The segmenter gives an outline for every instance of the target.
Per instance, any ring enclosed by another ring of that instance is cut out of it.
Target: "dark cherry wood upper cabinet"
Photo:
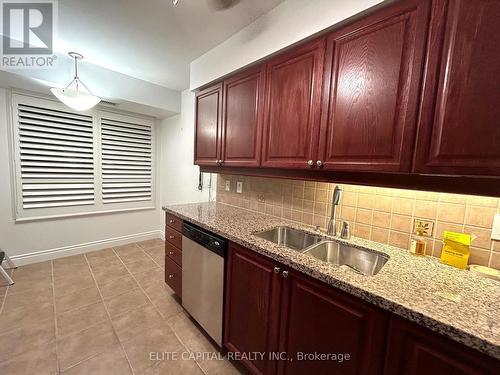
[[[287,352],[293,359],[298,352],[307,353],[341,353],[350,355],[350,359],[341,361],[327,360],[306,360],[280,361],[278,374],[301,374],[367,374],[374,375],[382,372],[387,322],[386,314],[376,307],[325,284],[295,271],[289,271],[289,277],[284,279],[283,285],[282,316],[280,334],[280,352]]]
[[[230,242],[227,267],[225,309],[224,344],[227,349],[233,352],[245,353],[256,352],[270,352],[276,350],[277,345],[279,310],[280,276],[275,271],[276,264],[270,260]],[[264,360],[242,360],[243,364],[254,374],[271,374],[275,372],[272,368],[273,363],[267,360],[267,355]]]
[[[426,375],[430,374],[451,375],[491,375],[500,373],[500,362],[492,358],[435,333],[407,320],[393,316],[390,323],[386,354],[384,375]]]
[[[320,38],[285,53],[269,61],[267,65],[266,88],[266,100],[264,121],[263,150],[262,166],[284,168],[308,168],[307,161],[314,158],[317,152],[317,147],[320,118],[320,111],[324,57],[324,39]]]
[[[223,126],[222,137],[222,159],[223,165],[234,166],[259,166],[261,155],[261,143],[264,96],[264,67],[262,66],[256,69],[251,69],[232,77],[224,82]]]
[[[198,165],[217,165],[221,155],[220,150],[222,107],[222,93],[223,91],[222,82],[197,93],[196,98],[195,113],[195,140],[194,163]]]
[[[421,112],[421,117],[414,163],[414,172],[420,173],[466,175],[481,175],[500,176],[500,53],[500,1],[484,0],[469,1],[465,0],[436,0],[433,7],[428,45],[429,49]]]
[[[320,151],[319,156],[324,168],[332,170],[410,172],[417,119],[418,102],[430,4],[424,0],[403,0],[328,35],[325,71],[325,86],[328,93],[324,95]]]

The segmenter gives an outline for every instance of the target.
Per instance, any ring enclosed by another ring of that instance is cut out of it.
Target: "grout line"
[[[104,299],[99,286],[96,279],[95,278],[94,273],[91,267],[86,255],[84,255],[84,257],[90,270],[93,279],[101,299],[101,301],[103,305],[114,333],[119,344],[126,359],[132,374],[136,374],[131,364],[130,360],[118,335],[114,326],[111,316],[105,303],[104,304]],[[105,351],[95,355],[94,357],[105,352]],[[113,251],[117,257],[117,255],[113,247]],[[85,359],[89,361],[90,358]],[[122,260],[118,257],[120,261]]]
[[[55,346],[56,362],[56,371],[58,375],[60,372],[59,356],[58,349],[58,339],[59,337],[57,321],[57,312],[56,307],[55,292],[55,288],[54,267],[52,259],[50,262],[51,272],[52,291],[53,297],[53,301],[54,323]]]

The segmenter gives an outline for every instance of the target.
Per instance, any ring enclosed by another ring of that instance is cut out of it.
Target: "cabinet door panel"
[[[202,165],[217,165],[217,161],[220,157],[220,150],[222,101],[222,84],[217,84],[198,93],[196,97],[195,144],[195,164]]]
[[[324,53],[324,39],[319,39],[293,50],[270,61],[267,67],[267,89],[263,145],[263,166],[286,168],[307,168],[307,161],[316,157],[320,115],[320,100],[321,96]]]
[[[274,273],[274,263],[237,245],[230,243],[226,284],[224,344],[230,351],[244,353],[274,351],[277,344],[277,333],[279,313],[279,280],[278,275]],[[273,373],[271,368],[272,363],[265,359],[252,361],[244,359],[243,364],[255,374],[268,374]]]
[[[263,111],[264,67],[261,67],[256,70],[245,72],[229,79],[224,82],[223,138],[222,147],[223,161],[224,165],[237,166],[257,166],[260,164],[262,119]]]
[[[414,172],[463,175],[500,175],[500,56],[498,52],[500,48],[500,2],[484,0],[470,1],[459,0],[451,1],[440,0],[435,2],[431,22],[427,78],[424,85],[421,123],[418,136]]]
[[[306,353],[328,353],[349,354],[351,359],[342,361],[324,360],[305,360],[282,361],[279,365],[279,374],[379,374],[382,370],[386,325],[386,316],[381,310],[358,299],[299,273],[291,271],[283,284],[282,318],[280,332],[280,352],[287,352],[293,359],[299,352]]]
[[[327,40],[327,61],[325,77],[326,84],[330,89],[330,95],[325,95],[324,110],[327,114],[323,118],[321,144],[324,165],[326,169],[380,171],[409,171],[411,165],[422,65],[429,5],[428,1],[415,2],[411,0],[401,2],[331,34]]]
[[[390,324],[384,375],[397,375],[401,374],[414,375],[442,374],[451,375],[489,375],[498,374],[500,369],[500,362],[426,329],[416,324],[397,317],[392,317]]]

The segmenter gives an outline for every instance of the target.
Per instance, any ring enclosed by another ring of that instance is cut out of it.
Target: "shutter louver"
[[[104,204],[152,200],[152,131],[151,126],[116,120],[108,118],[101,118],[101,147],[102,169],[102,198]]]
[[[22,205],[23,209],[63,207],[94,204],[94,157],[93,120],[91,116],[44,108],[30,105],[17,104],[19,146],[20,174],[22,186]]]

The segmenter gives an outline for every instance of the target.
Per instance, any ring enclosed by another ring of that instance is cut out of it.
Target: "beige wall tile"
[[[473,247],[471,247],[471,251],[469,259],[468,264],[476,264],[486,266],[488,266],[489,263],[490,253],[489,251],[485,251],[481,249]]]
[[[314,210],[314,201],[312,200],[304,200],[303,203],[303,211],[308,213],[312,213]]]
[[[438,207],[438,203],[434,201],[429,201],[417,199],[416,203],[415,204],[415,210],[414,214],[416,217],[428,219],[435,219],[437,215]]]
[[[341,212],[341,216],[343,220],[350,221],[352,222],[355,221],[356,213],[356,209],[351,207],[342,207]]]
[[[393,198],[392,196],[386,196],[376,195],[374,201],[374,209],[379,211],[392,212]]]
[[[493,246],[492,246],[494,251],[500,252],[500,241],[493,240],[495,241],[491,241],[493,242]]]
[[[304,190],[304,199],[310,200],[314,200],[315,198],[315,190],[314,188],[306,187]]]
[[[499,204],[499,198],[490,197],[476,196],[467,196],[466,200],[467,204],[475,206],[481,206],[486,207],[497,208]]]
[[[357,206],[360,208],[371,209],[373,208],[374,202],[374,195],[372,194],[360,193],[358,196]]]
[[[500,270],[500,253],[497,253],[495,252],[491,254],[491,258],[489,266],[498,270]]]
[[[434,235],[436,239],[443,239],[444,235],[444,231],[450,231],[455,232],[462,233],[463,225],[459,224],[450,223],[442,222],[437,222],[437,223]]]
[[[407,233],[410,233],[412,228],[412,217],[410,216],[397,215],[393,215],[391,223],[391,229]]]
[[[341,204],[345,206],[356,206],[357,198],[357,193],[353,192],[345,191],[342,197]]]
[[[473,238],[471,245],[478,248],[484,249],[491,250],[492,246],[491,234],[491,230],[477,227],[466,226],[464,229],[464,233],[469,233],[477,238]]]
[[[457,223],[463,223],[465,215],[465,206],[463,205],[444,203],[440,203],[438,211],[438,217],[437,217],[439,221],[443,221]]]
[[[357,223],[355,226],[354,233],[355,236],[358,237],[366,239],[369,239],[370,237],[370,226]]]
[[[465,221],[467,225],[483,227],[484,228],[491,228],[492,226],[494,216],[496,212],[496,208],[488,208],[476,206],[467,206]]]
[[[323,189],[316,189],[315,194],[315,200],[319,202],[327,202],[328,200],[328,191]]]
[[[413,215],[414,203],[415,203],[414,199],[396,197],[394,198],[393,207],[393,213],[404,215]]]
[[[359,208],[357,211],[356,216],[356,222],[364,224],[371,225],[372,221],[372,211],[370,210],[363,209]]]
[[[410,236],[411,235],[403,233],[394,231],[390,231],[389,236],[389,241],[388,241],[391,246],[393,246],[408,250],[409,246]]]
[[[387,228],[390,226],[391,214],[392,213],[386,212],[373,211],[372,225],[374,226],[382,228]]]
[[[372,227],[371,236],[370,240],[377,242],[386,244],[388,241],[389,234],[389,230],[382,228]]]

